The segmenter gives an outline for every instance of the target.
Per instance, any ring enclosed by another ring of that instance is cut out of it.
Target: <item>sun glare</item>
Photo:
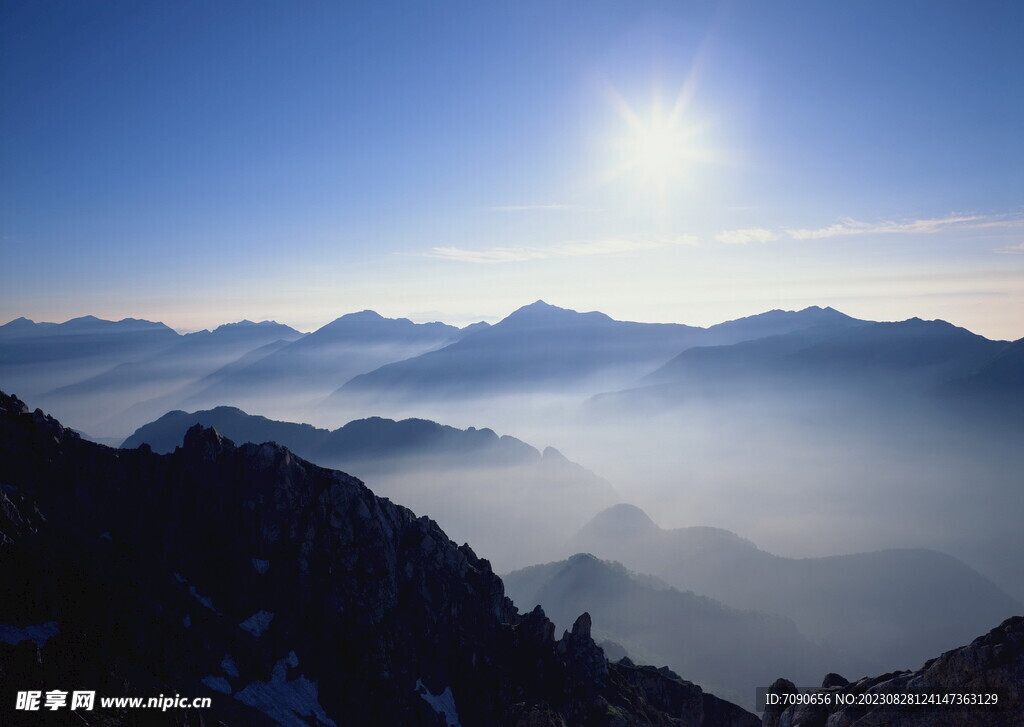
[[[667,204],[672,196],[695,178],[697,163],[710,159],[710,153],[701,143],[702,126],[686,112],[692,90],[690,86],[684,88],[670,108],[666,108],[657,95],[646,109],[631,105],[617,92],[611,91],[611,98],[619,117],[619,129],[612,142],[614,163],[605,176],[605,182],[623,182],[629,197],[636,201],[644,200],[657,206]]]
[[[671,177],[684,171],[685,164],[692,155],[689,148],[690,134],[670,117],[667,118],[660,114],[653,114],[649,120],[633,128],[631,136],[624,142],[625,162],[629,170],[637,172],[641,178],[664,183]]]

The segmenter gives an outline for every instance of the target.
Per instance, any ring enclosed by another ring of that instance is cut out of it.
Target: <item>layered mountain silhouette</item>
[[[658,462],[645,495],[654,500],[676,498],[680,509],[693,497],[706,512],[728,513],[724,521],[774,548],[803,554],[921,546],[955,554],[1018,599],[1024,599],[1024,565],[1015,555],[1024,545],[1020,527],[1019,470],[1024,464],[1024,392],[1013,383],[1023,372],[1019,343],[989,340],[945,322],[914,319],[892,323],[846,321],[841,327],[815,327],[733,344],[690,348],[624,390],[595,397],[584,406],[582,420],[596,430],[602,423],[610,432],[636,430],[647,436],[634,438],[632,457],[622,466],[599,452],[586,460],[616,483],[648,461]]]
[[[518,567],[554,556],[568,532],[583,526],[589,518],[618,498],[611,485],[550,447],[541,452],[516,438],[498,435],[490,429],[459,429],[420,419],[396,421],[378,417],[356,420],[332,431],[250,415],[236,408],[223,407],[191,413],[173,411],[139,429],[121,445],[131,449],[147,443],[155,452],[171,452],[182,444],[186,432],[196,424],[213,427],[236,442],[273,441],[322,466],[342,469],[374,482],[376,491],[430,515],[455,537],[475,543],[478,550],[502,568]]]
[[[119,364],[96,376],[46,392],[37,399],[46,407],[52,403],[68,416],[81,421],[99,421],[114,418],[125,409],[125,402],[144,402],[154,399],[159,400],[237,360],[253,350],[280,342],[289,342],[301,338],[302,334],[287,326],[269,321],[259,323],[243,322],[223,325],[211,331],[206,330],[184,335],[172,344],[142,359]],[[146,409],[145,404],[135,404],[136,417]],[[151,407],[153,417],[166,410]]]
[[[768,685],[781,673],[803,684],[813,683],[840,661],[835,652],[817,645],[799,633],[793,621],[752,611],[739,611],[691,591],[681,591],[652,576],[639,575],[612,561],[603,561],[589,554],[577,554],[564,561],[530,567],[502,576],[509,596],[524,609],[539,603],[557,627],[571,623],[581,607],[594,618],[594,637],[621,645],[632,660],[644,663],[663,663],[709,690],[754,710],[755,689]]]
[[[1024,431],[1024,339],[1019,339],[1004,348],[976,370],[966,376],[946,382],[939,389],[939,393],[945,402],[962,409],[974,420],[983,417],[998,417],[999,421],[1008,423],[1016,435]]]
[[[219,407],[213,410],[192,412],[173,411],[140,428],[123,442],[122,448],[134,448],[146,443],[159,453],[169,453],[182,444],[184,435],[191,426],[198,423],[209,426],[238,441],[277,441],[305,458],[332,465],[366,461],[375,463],[379,467],[397,466],[400,457],[416,456],[424,467],[435,461],[446,467],[485,464],[500,466],[511,466],[539,461],[543,457],[539,451],[514,437],[498,435],[490,429],[460,429],[421,419],[394,420],[375,417],[353,421],[333,431],[317,428],[312,425],[273,420],[259,415],[251,415],[236,407]]]
[[[39,714],[9,710],[16,689],[96,689],[98,697],[173,694],[211,697],[210,710],[144,713],[145,724],[302,725],[322,727],[371,724],[446,727],[497,725],[688,725],[754,727],[757,718],[665,670],[608,662],[591,637],[591,616],[582,613],[558,641],[541,608],[520,615],[489,566],[466,545],[456,546],[434,522],[376,496],[354,477],[317,467],[275,444],[237,446],[212,429],[194,426],[177,452],[163,456],[148,449],[116,450],[85,441],[50,417],[0,393],[0,559],[5,577],[0,582],[0,667],[3,673],[5,724],[37,724]],[[97,719],[112,725],[138,724],[138,712],[98,709],[83,716],[66,710],[52,716],[68,725]]]
[[[806,394],[832,393],[882,397],[929,393],[947,382],[976,375],[998,361],[1014,345],[1001,341],[993,341],[942,321],[925,321],[916,318],[894,323],[876,323],[837,319],[838,325],[816,326],[727,345],[701,346],[685,350],[659,368],[641,378],[633,388],[609,397],[609,403],[672,407],[697,396],[725,397],[744,396],[760,391],[785,389]],[[1006,368],[1017,368],[1010,350]]]
[[[211,403],[250,406],[254,404],[269,410],[278,399],[297,397],[307,402],[327,395],[355,376],[391,362],[407,359],[444,346],[463,336],[463,330],[441,323],[416,324],[406,319],[389,319],[367,310],[341,317],[287,346],[212,382],[183,401],[187,405],[202,405]]]
[[[462,330],[440,323],[415,324],[406,319],[387,319],[371,310],[345,315],[308,335],[272,321],[228,323],[213,330],[181,335],[162,324],[128,318],[117,322],[86,316],[60,324],[36,323],[22,317],[0,327],[0,382],[55,411],[80,430],[106,437],[125,433],[169,410],[183,406],[252,405],[264,411],[308,411],[311,404],[357,374],[446,345],[479,325]]]
[[[118,321],[109,321],[90,316],[84,316],[61,323],[37,323],[25,318],[19,318],[0,327],[0,380],[8,387],[16,387],[27,395],[35,396],[100,374],[121,363],[149,357],[174,345],[181,337],[174,331],[161,323],[129,318]]]
[[[579,313],[539,301],[520,308],[495,325],[468,336],[444,348],[355,377],[339,390],[337,397],[363,395],[412,398],[453,398],[551,391],[594,392],[618,384],[624,384],[657,368],[681,351],[699,345],[727,343],[804,328],[845,326],[853,320],[830,309],[810,308],[796,313],[777,311],[716,325],[706,329],[678,324],[658,324],[617,321],[600,312]]]
[[[731,607],[754,610],[791,619],[805,636],[837,649],[835,668],[845,670],[905,668],[968,639],[970,635],[1021,611],[1021,604],[955,557],[929,550],[891,550],[818,558],[793,559],[771,555],[731,532],[702,526],[663,531],[640,509],[630,505],[617,505],[599,514],[570,541],[569,549],[620,562],[629,568],[655,575],[675,587],[717,599]]]
[[[116,322],[87,317],[55,325],[18,319],[0,327],[0,386],[23,389],[32,405],[44,404],[70,426],[109,442],[174,409],[207,409],[228,404],[279,419],[307,422],[332,430],[351,420],[384,415],[492,427],[531,442],[551,444],[610,479],[628,499],[668,509],[676,519],[688,508],[700,513],[686,522],[717,522],[749,535],[771,551],[805,555],[918,545],[954,554],[1023,600],[1024,561],[1014,555],[1024,547],[1018,473],[1024,464],[1021,342],[990,341],[940,321],[867,322],[824,308],[769,312],[705,328],[621,322],[600,313],[579,313],[537,302],[490,326],[453,327],[387,319],[370,312],[351,314],[305,336],[272,323],[244,324],[182,337],[159,323],[128,319]],[[383,491],[435,516],[452,532],[478,543],[504,569],[566,556],[568,551],[544,552],[556,531],[569,536],[601,507],[571,471],[553,487],[555,452],[543,472],[495,478],[492,460],[475,471],[462,459],[445,478],[435,460],[417,453],[430,475],[418,478],[412,459],[388,470],[385,455],[362,458],[350,450],[343,461],[318,461],[377,478]],[[518,546],[511,537],[492,547],[501,529],[484,532],[502,509],[534,497],[519,482],[539,483],[533,516],[524,508],[505,522],[544,521],[540,537],[517,535],[522,560],[505,559]],[[615,391],[579,409],[577,404],[598,391]]]
[[[1024,388],[1024,339],[1020,339],[1003,348],[993,357],[975,372],[954,383],[969,389],[974,388],[983,389],[993,393],[997,390],[1019,392]]]
[[[723,345],[772,336],[789,334],[797,331],[812,330],[823,332],[837,332],[866,322],[849,316],[830,307],[811,306],[797,311],[787,311],[778,309],[717,324],[709,327],[701,342],[702,346]]]

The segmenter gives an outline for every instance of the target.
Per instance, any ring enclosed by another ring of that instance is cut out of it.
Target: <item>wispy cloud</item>
[[[434,247],[426,255],[442,259],[473,263],[503,263],[542,259],[565,258],[605,255],[619,255],[654,249],[685,245],[697,245],[697,238],[689,235],[680,235],[672,237],[611,238],[583,241],[571,241],[546,247],[495,247],[479,250],[472,250],[455,247]]]
[[[720,232],[715,235],[715,239],[720,242],[726,244],[747,244],[753,242],[768,242],[776,240],[783,236],[779,233],[763,228],[745,228],[747,229],[728,230]]]
[[[795,240],[821,239],[839,236],[874,234],[930,234],[953,228],[974,228],[990,225],[995,222],[995,218],[975,215],[976,216],[951,216],[939,218],[893,221],[883,221],[871,223],[849,219],[845,219],[836,224],[821,228],[803,229],[787,229],[786,234]]]
[[[847,236],[890,234],[930,234],[954,230],[1008,229],[1024,227],[1024,217],[1007,215],[951,215],[946,217],[892,221],[888,220],[868,222],[845,218],[834,224],[817,228],[779,228],[774,230],[762,228],[751,228],[722,231],[715,235],[716,240],[725,244],[742,244],[754,242],[767,242],[785,238],[796,240],[815,240]],[[1006,248],[1008,252],[1014,248]]]
[[[574,205],[562,204],[529,204],[527,205],[509,205],[493,206],[488,208],[489,210],[499,212],[539,211],[558,211],[574,209]]]
[[[995,249],[994,252],[1002,254],[1024,254],[1024,242],[1018,244]]]

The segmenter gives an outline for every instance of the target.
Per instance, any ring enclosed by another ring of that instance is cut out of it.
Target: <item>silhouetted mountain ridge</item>
[[[947,380],[973,372],[991,360],[1007,347],[1006,342],[992,341],[944,321],[929,321],[914,318],[896,323],[864,323],[853,321],[839,328],[815,327],[728,345],[690,348],[639,381],[642,385],[661,384],[699,385],[722,381],[758,386],[766,377],[790,379],[794,385],[806,384],[810,378],[844,386],[864,386],[898,377],[900,382],[912,381],[916,389],[926,390]]]
[[[662,530],[638,515],[636,508],[619,506],[598,515],[568,542],[566,549],[620,562],[628,568],[655,575],[678,588],[714,598],[731,607],[779,615],[793,620],[804,635],[833,646],[857,666],[868,665],[872,668],[898,668],[959,643],[982,628],[981,624],[998,622],[1021,610],[1021,604],[962,562],[946,554],[924,549],[900,549],[803,559],[783,558],[758,549],[754,544],[727,531],[705,527]]]
[[[257,415],[251,415],[236,407],[218,407],[212,410],[195,412],[173,411],[140,428],[122,444],[122,448],[135,448],[146,442],[156,452],[169,453],[179,446],[186,431],[195,424],[214,427],[234,440],[255,442],[274,441],[282,444],[305,458],[322,461],[347,459],[356,461],[380,459],[384,465],[389,459],[411,455],[422,457],[463,457],[465,466],[485,461],[493,464],[512,465],[538,462],[543,456],[539,450],[513,437],[497,435],[493,430],[470,428],[463,430],[422,419],[395,420],[377,417],[354,420],[333,431],[318,428],[305,424],[278,421]]]
[[[580,553],[564,561],[530,567],[502,576],[509,596],[525,609],[539,603],[556,626],[570,622],[581,605],[595,620],[595,639],[607,639],[624,647],[633,661],[664,663],[708,689],[753,709],[755,688],[767,686],[781,672],[796,679],[813,680],[840,661],[834,651],[818,646],[799,633],[792,621],[775,616],[732,609],[710,598],[677,590],[656,577],[630,572],[623,565]]]
[[[220,407],[192,413],[172,411],[139,429],[121,445],[131,449],[147,443],[155,452],[168,453],[180,446],[187,431],[196,424],[213,427],[238,442],[276,442],[319,465],[342,469],[374,482],[377,492],[427,513],[455,537],[475,543],[479,552],[508,569],[554,557],[567,529],[573,530],[619,497],[608,482],[549,447],[542,452],[511,436],[500,436],[490,429],[459,429],[423,419],[394,420],[374,417],[352,421],[333,431],[248,414],[238,408]],[[525,541],[522,532],[531,532]]]
[[[396,319],[385,318],[372,310],[344,315],[282,348],[256,360],[249,365],[227,372],[198,391],[192,392],[181,403],[187,406],[229,405],[259,409],[279,416],[283,413],[307,410],[309,403],[327,395],[355,376],[375,369],[385,364],[410,358],[442,347],[466,335],[461,329],[441,323],[418,324],[404,318]]]
[[[504,595],[502,583],[468,545],[456,546],[434,522],[372,494],[361,482],[343,473],[319,468],[272,444],[236,446],[214,430],[195,425],[175,454],[160,455],[146,449],[115,450],[85,441],[38,410],[31,414],[19,400],[0,393],[0,556],[6,577],[0,583],[0,622],[11,625],[0,648],[5,683],[52,688],[72,684],[97,690],[99,696],[147,696],[159,693],[212,696],[212,708],[203,712],[151,710],[145,724],[174,725],[211,720],[230,726],[400,724],[414,727],[552,724],[573,727],[632,724],[754,727],[757,718],[669,674],[625,664],[609,664],[591,638],[591,617],[584,612],[558,642],[542,609],[522,616]],[[134,724],[136,715],[98,709],[92,714],[112,725]],[[39,714],[14,714],[10,724],[34,723]]]
[[[807,309],[797,313],[777,311],[704,329],[680,324],[620,322],[600,312],[580,313],[538,301],[517,310],[498,323],[439,350],[407,360],[386,365],[375,371],[355,377],[336,393],[341,400],[350,395],[421,398],[458,397],[547,390],[586,389],[630,380],[649,372],[686,348],[709,342],[732,342],[762,335],[761,330],[775,331],[844,324],[854,320],[829,309]]]
[[[947,651],[913,671],[894,672],[858,679],[852,683],[834,672],[826,675],[821,688],[798,700],[797,706],[768,706],[763,714],[762,727],[786,727],[790,725],[849,725],[853,727],[884,725],[888,727],[1014,727],[1021,724],[1024,713],[1024,617],[1016,616],[1008,619],[968,645]],[[768,692],[779,695],[795,695],[799,691],[792,681],[780,677],[771,686]],[[983,699],[996,698],[987,706],[975,706],[966,694],[986,695]],[[908,708],[899,708],[902,698],[898,695],[909,695],[908,703],[921,705]]]

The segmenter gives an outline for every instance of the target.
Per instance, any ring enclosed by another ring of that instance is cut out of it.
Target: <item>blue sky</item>
[[[874,319],[943,318],[991,337],[1024,337],[1024,7],[1015,2],[409,2],[398,3],[228,2],[5,2],[0,9],[0,258],[5,272],[0,319],[64,320],[81,314],[158,319],[183,330],[208,327],[228,320],[274,318],[307,331],[353,309],[458,323],[497,318],[536,299],[625,319],[707,324],[772,308],[820,304]]]

